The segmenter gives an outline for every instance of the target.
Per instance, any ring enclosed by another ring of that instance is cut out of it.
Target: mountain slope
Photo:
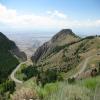
[[[58,71],[59,72],[64,72],[66,73],[73,69],[75,70],[75,69],[81,61],[90,56],[92,56],[92,55],[97,53],[100,48],[99,43],[100,45],[100,37],[96,36],[91,36],[84,38],[80,38],[73,33],[70,29],[65,29],[63,30],[58,33],[49,41],[45,43],[40,47],[39,47],[35,53],[32,58],[32,61],[36,63],[37,67],[39,67],[43,69],[44,71],[48,69],[54,69]]]
[[[47,56],[52,53],[52,52],[55,48],[60,49],[71,43],[78,41],[80,38],[73,33],[72,30],[68,29],[64,29],[62,30],[55,35],[56,36],[53,36],[51,40],[45,43],[40,47],[39,47],[35,53],[32,57],[33,58],[31,58],[33,62],[36,62],[41,59],[45,57],[46,56]]]
[[[23,59],[22,56],[18,56],[18,54],[22,54],[21,53],[15,43],[7,38],[4,34],[0,32],[0,83],[1,83],[7,79],[11,72],[19,63],[18,59],[16,59],[20,57],[20,59]],[[17,52],[14,52],[15,48]],[[25,53],[24,56],[25,58]]]
[[[86,79],[82,78],[80,74],[83,73],[85,74],[88,71],[92,71],[91,63],[92,64],[94,64],[94,60],[96,64],[95,68],[99,69],[99,73],[93,74],[98,75],[100,75],[100,37],[98,36],[91,36],[84,38],[80,38],[74,34],[73,33],[72,31],[68,29],[69,30],[63,30],[61,31],[57,34],[49,41],[45,43],[40,47],[39,47],[35,53],[32,58],[33,62],[33,66],[30,67],[30,66],[26,68],[21,71],[21,74],[28,75],[32,77],[34,76],[34,78],[32,78],[24,83],[24,84],[21,89],[16,91],[12,97],[17,99],[21,98],[21,99],[25,98],[23,94],[27,94],[27,98],[30,99],[30,92],[31,94],[32,90],[37,91],[37,95],[34,95],[34,97],[38,98],[41,100],[54,100],[52,99],[59,100],[71,99],[73,100],[77,99],[86,100],[92,100],[94,95],[94,90],[95,92],[96,85],[100,83],[100,76],[92,78],[92,76],[90,73],[91,77],[91,78],[87,76]],[[26,93],[27,88],[32,89]],[[35,67],[36,71],[33,70]],[[80,79],[84,79],[85,80],[80,80]],[[97,96],[96,93],[95,96]],[[77,76],[79,77],[74,77]],[[28,77],[28,78],[29,79],[30,77]],[[22,90],[23,89],[24,87],[24,90]],[[21,91],[23,92],[18,92]],[[26,74],[25,72],[26,70]],[[70,94],[69,92],[70,90]]]

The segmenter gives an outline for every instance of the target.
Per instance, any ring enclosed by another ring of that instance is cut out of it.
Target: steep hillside
[[[72,30],[68,29],[64,29],[59,32],[54,36],[53,36],[51,40],[45,43],[40,47],[39,47],[35,53],[32,57],[32,61],[35,62],[39,61],[39,60],[44,58],[49,55],[53,53],[52,52],[57,48],[57,49],[59,52],[61,48],[62,49],[66,46],[71,43],[73,43],[79,40],[80,38],[73,33]]]
[[[96,36],[91,36],[84,38],[80,38],[73,33],[70,29],[65,29],[63,30],[62,30],[58,33],[49,41],[45,43],[40,47],[39,47],[35,53],[32,58],[32,61],[36,63],[37,67],[42,68],[42,70],[53,69],[57,70],[58,72],[62,72],[66,73],[72,70],[75,71],[76,71],[75,69],[81,61],[82,61],[86,58],[95,54],[95,56],[100,48],[99,43],[100,45],[100,37]],[[72,71],[71,75],[73,73]]]
[[[0,32],[0,83],[1,83],[7,79],[11,72],[19,63],[19,60],[18,62],[17,58],[24,59],[22,58],[27,59],[25,58],[24,58],[25,56],[26,57],[24,53],[22,54],[19,50],[15,43],[7,38],[4,34]],[[24,55],[24,57],[23,57],[22,55]],[[16,53],[15,51],[16,49]]]

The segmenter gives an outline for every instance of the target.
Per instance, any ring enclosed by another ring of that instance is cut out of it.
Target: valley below
[[[6,33],[5,35],[8,37],[10,37],[8,38],[14,41],[15,41],[16,45],[18,46],[20,50],[25,52],[27,55],[28,59],[30,59],[30,58],[39,46],[41,46],[44,42],[48,41],[51,37],[43,36],[38,36],[37,34],[31,33]]]

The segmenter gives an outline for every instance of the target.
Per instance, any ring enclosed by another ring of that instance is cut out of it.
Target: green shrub
[[[53,69],[46,69],[48,70],[39,72],[38,76],[37,77],[37,85],[40,80],[41,83],[43,87],[46,83],[48,83],[55,82],[57,79],[57,71]]]
[[[0,94],[3,94],[8,91],[11,93],[15,90],[15,82],[10,80],[7,80],[1,84],[0,85]]]
[[[75,78],[73,76],[72,78],[68,78],[68,83],[71,83],[69,84],[74,83],[75,83]]]
[[[33,66],[28,66],[28,67],[22,70],[21,72],[25,74],[26,76],[27,77],[23,80],[26,80],[34,76],[37,76],[38,72],[37,68]]]

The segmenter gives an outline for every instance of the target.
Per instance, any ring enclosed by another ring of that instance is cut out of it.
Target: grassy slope
[[[23,89],[23,88],[27,89],[29,88],[35,91],[36,91],[37,95],[38,93],[39,98],[42,98],[42,100],[76,100],[74,99],[78,100],[76,99],[83,100],[93,100],[95,94],[95,90],[97,85],[100,84],[100,76],[96,76],[98,77],[83,79],[85,80],[79,80],[72,84],[68,84],[67,81],[53,83],[49,83],[44,86],[45,87],[37,86],[36,84],[34,80],[35,79],[31,79],[27,81],[26,81],[20,89]],[[17,90],[18,92],[19,90],[19,89]],[[17,92],[13,93],[16,94],[16,93]]]
[[[44,67],[45,68],[59,67],[57,68],[61,67],[60,68],[64,66],[68,66],[66,63],[67,61],[72,59],[74,61],[72,62],[74,65],[75,60],[74,62],[75,59],[73,59],[77,56],[73,55],[72,57],[72,52],[70,49],[68,52],[69,46],[68,45],[65,45],[61,46],[57,46],[53,48],[49,55],[46,55],[46,58],[44,55],[43,59],[44,60],[42,60],[38,63],[39,65]],[[66,53],[68,54],[66,58],[66,56],[65,52]],[[71,64],[71,62],[68,63]]]
[[[38,66],[43,67],[44,69],[44,70],[48,68],[57,68],[60,72],[60,73],[65,79],[73,75],[79,71],[83,65],[85,60],[84,59],[95,54],[96,56],[97,52],[98,54],[100,41],[99,37],[95,37],[91,39],[89,38],[82,39],[82,40],[78,42],[71,45],[67,46],[66,45],[62,47],[59,51],[55,52],[55,51],[51,53],[52,54],[48,56],[40,62]],[[22,76],[22,79],[25,75],[24,73],[20,73],[19,75],[20,76],[16,75],[21,78]],[[90,59],[90,61],[94,59],[99,59],[100,57],[98,56],[93,57],[95,58]],[[88,64],[86,70],[88,70],[88,66],[89,68]],[[82,63],[80,65],[80,62],[84,62]]]
[[[53,83],[49,83],[44,86],[45,87],[37,86],[36,84],[34,80],[35,79],[31,79],[25,82],[22,87],[23,89],[23,87],[27,89],[28,88],[29,88],[36,91],[39,97],[39,98],[43,98],[43,100],[73,100],[77,99],[84,100],[93,100],[94,96],[96,96],[97,93],[95,93],[96,86],[99,84],[100,84],[100,76],[96,76],[98,77],[88,78],[83,80],[79,80],[72,84],[68,84],[66,81]],[[96,60],[100,58],[97,56],[91,60],[90,61],[89,63],[93,62],[97,63],[93,60]]]
[[[96,54],[100,48],[99,47],[100,41],[100,37],[92,37],[94,38],[89,39],[91,38],[86,38],[81,40],[78,42],[68,46],[69,45],[66,45],[60,48],[59,51],[55,46],[55,50],[51,52],[48,56],[44,57],[44,59],[42,59],[39,63],[38,61],[38,66],[41,67],[43,67],[45,71],[48,68],[54,68],[58,70],[60,70],[60,72],[65,73],[66,73],[66,76],[70,76],[72,73],[76,73],[78,69],[81,69],[81,65],[80,68],[76,68],[77,65],[83,60],[89,56],[91,56],[95,53]]]

